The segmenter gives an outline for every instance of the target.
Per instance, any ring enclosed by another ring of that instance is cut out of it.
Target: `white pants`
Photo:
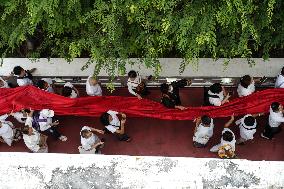
[[[222,144],[218,144],[214,146],[210,149],[210,152],[218,152],[219,148],[221,145]]]
[[[88,150],[86,150],[81,146],[79,146],[78,149],[80,154],[95,154],[96,153],[96,149],[95,148],[87,151]]]

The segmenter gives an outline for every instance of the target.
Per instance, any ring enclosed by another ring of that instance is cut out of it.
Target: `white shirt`
[[[73,90],[74,86],[69,82],[68,81],[65,85],[64,83],[64,87],[68,87],[72,88],[72,91],[70,96],[68,97],[73,98],[77,98],[78,96],[78,95],[74,89]]]
[[[0,88],[10,88],[8,85],[8,84],[1,76],[0,79],[3,83],[3,86],[1,87]]]
[[[52,118],[48,117],[49,118],[44,117],[41,115],[39,115],[39,119],[46,119],[46,122],[41,122],[43,121],[39,122],[40,130],[41,131],[45,131],[53,126],[51,126],[52,120]]]
[[[127,84],[129,93],[131,93],[131,94],[136,96],[136,92],[133,90],[137,88],[136,87],[140,84],[142,79],[140,75],[137,75],[137,76],[132,82],[130,78],[128,78]]]
[[[200,123],[193,137],[193,141],[197,142],[201,144],[207,144],[207,143],[209,140],[213,135],[214,124],[213,123],[213,119],[211,119],[211,122],[209,127],[204,127],[202,123]]]
[[[284,119],[283,114],[282,112],[272,112],[274,111],[270,108],[269,123],[270,127],[278,127],[283,121],[284,123]]]
[[[99,139],[97,135],[93,134],[92,135],[92,136],[88,138],[85,138],[81,136],[81,144],[83,148],[87,151],[92,149],[92,147],[98,140]],[[91,128],[87,126],[85,126],[80,130],[83,131],[81,130],[86,130],[91,131]]]
[[[0,117],[0,121],[3,122],[10,116],[7,114],[2,115]]]
[[[228,128],[224,128],[222,132],[222,135],[227,131],[231,132],[233,136],[233,140],[231,142],[223,140],[223,136],[221,139],[221,146],[224,146],[225,144],[229,144],[232,148],[233,151],[235,151],[235,145],[236,141],[234,133]]]
[[[91,80],[89,79],[93,77],[91,76],[89,76],[86,83],[86,93],[90,96],[102,96],[102,90],[100,85],[99,84],[93,85],[91,85],[89,80]]]
[[[31,81],[29,78],[18,78],[20,77],[16,75],[17,79],[17,83],[20,87],[21,86],[33,85],[32,79]]]
[[[252,140],[254,137],[255,132],[256,134],[256,127],[257,125],[255,120],[255,124],[252,126],[246,126],[244,122],[244,119],[249,116],[253,116],[250,114],[248,114],[246,115],[242,118],[236,121],[235,123],[239,126],[240,130],[240,134],[241,138],[245,139],[246,140]]]
[[[224,94],[222,90],[220,93],[216,94],[217,93],[212,93],[209,89],[208,94],[211,95],[216,95],[220,98],[217,98],[209,97],[209,103],[212,105],[217,106],[221,106],[222,104],[223,98],[224,100]]]
[[[107,130],[108,129],[110,132],[114,133],[119,129],[120,123],[119,118],[117,116],[118,112],[110,110],[107,112],[110,116],[111,114],[112,120],[108,126],[105,126]]]
[[[275,88],[284,88],[284,76],[281,74],[279,74],[276,79],[275,86]]]
[[[11,127],[8,123],[2,122],[2,127],[0,129],[0,136],[3,138],[9,139],[13,138],[14,132],[13,134],[13,129]]]
[[[37,152],[40,148],[39,143],[40,139],[40,135],[34,128],[33,130],[33,134],[30,136],[26,134],[23,134],[23,136],[24,142],[29,149],[34,152]]]
[[[247,88],[243,87],[240,83],[238,86],[237,91],[239,97],[246,96],[247,96],[253,93],[254,91],[255,93],[255,85],[254,80]]]
[[[16,113],[12,113],[12,115],[17,121],[21,123],[25,123],[27,118],[27,116],[26,118],[22,112],[14,112]]]

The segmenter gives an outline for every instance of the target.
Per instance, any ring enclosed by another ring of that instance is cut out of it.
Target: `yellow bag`
[[[231,159],[236,157],[235,152],[233,150],[232,146],[228,144],[226,144],[224,145],[219,147],[218,154],[219,157],[223,159]]]

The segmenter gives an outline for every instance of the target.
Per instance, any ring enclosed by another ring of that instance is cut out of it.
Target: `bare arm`
[[[265,113],[263,111],[262,113],[252,114],[252,117],[257,118],[255,117],[259,117],[265,115]]]
[[[224,126],[226,128],[227,128],[233,123],[234,119],[234,115],[232,115],[230,119]]]

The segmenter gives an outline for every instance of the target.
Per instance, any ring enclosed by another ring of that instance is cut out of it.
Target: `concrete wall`
[[[216,62],[211,59],[200,59],[198,65],[199,66],[189,65],[187,66],[182,76],[187,76],[191,77],[193,76],[200,77],[204,76],[211,77],[239,77],[246,74],[249,74],[253,76],[262,76],[275,77],[280,71],[280,70],[284,65],[284,58],[275,58],[268,61],[264,61],[261,59],[254,59],[256,63],[253,67],[248,64],[246,59],[232,59],[228,66],[224,66],[224,59],[220,59]],[[64,59],[58,58],[54,58],[49,61],[43,58],[35,62],[30,61],[29,59],[23,58],[5,58],[2,67],[0,67],[0,75],[8,75],[12,70],[15,65],[20,65],[26,69],[36,67],[38,69],[35,75],[50,76],[87,76],[92,74],[94,70],[94,65],[92,65],[87,69],[81,72],[81,67],[86,63],[88,59],[76,59],[69,64]],[[162,68],[161,76],[172,77],[179,75],[179,66],[182,59],[169,58],[171,59],[160,59],[161,64]],[[131,69],[139,70],[141,74],[147,75],[152,74],[151,70],[147,69],[142,65],[136,65],[132,67],[129,64],[127,67],[127,71]],[[108,75],[103,71],[99,75],[104,76]]]
[[[0,161],[2,162],[0,168],[0,178],[1,188],[16,188],[23,189],[54,188],[59,189],[74,188],[79,189],[98,188],[102,189],[107,188],[116,188],[114,189],[127,188],[131,189],[140,188],[150,189],[155,188],[167,188],[171,189],[178,188],[204,189],[225,188],[234,189],[249,188],[268,189],[266,188],[277,189],[284,188],[284,162],[270,161],[227,160],[200,158],[151,157],[147,156],[142,157],[128,156],[121,156],[66,154],[43,154],[21,153],[0,153]]]

